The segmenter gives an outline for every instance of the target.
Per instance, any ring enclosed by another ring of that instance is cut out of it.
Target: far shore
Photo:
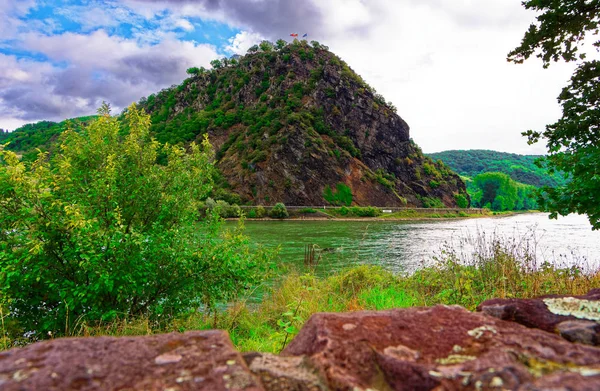
[[[260,218],[245,218],[244,221],[271,221],[275,222],[280,221],[342,221],[357,222],[372,221],[376,222],[395,221],[450,221],[460,219],[460,220],[478,218],[498,218],[509,217],[521,214],[525,214],[542,213],[538,211],[512,211],[508,212],[500,212],[485,214],[470,214],[467,216],[462,216],[448,217],[444,216],[438,217],[416,216],[398,217],[380,217],[382,216],[374,217],[319,217],[295,216],[283,219],[269,218],[270,217]],[[238,221],[240,218],[226,218],[227,221]]]

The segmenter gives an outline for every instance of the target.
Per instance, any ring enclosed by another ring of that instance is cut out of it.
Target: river
[[[264,246],[281,248],[279,254],[281,262],[303,266],[306,245],[315,246],[315,257],[320,258],[317,274],[325,275],[351,265],[362,264],[377,264],[395,272],[410,272],[431,262],[445,249],[452,248],[463,259],[469,258],[482,239],[489,241],[494,237],[510,245],[519,244],[529,247],[536,256],[537,263],[547,262],[562,266],[580,265],[586,268],[597,268],[600,264],[600,231],[593,231],[585,216],[572,215],[551,221],[543,212],[502,217],[462,219],[408,221],[308,221],[294,220],[272,221],[246,221],[246,234],[255,242]],[[228,221],[227,225],[236,224]]]

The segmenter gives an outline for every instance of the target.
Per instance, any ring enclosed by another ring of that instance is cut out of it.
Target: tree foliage
[[[586,61],[585,53],[581,49],[590,35],[597,35],[600,21],[600,0],[531,0],[524,2],[524,7],[541,12],[537,19],[537,23],[531,25],[519,47],[508,54],[509,61],[520,63],[534,54],[543,60],[544,68],[561,59],[567,62],[579,62],[579,65],[571,79],[570,84],[562,90],[558,100],[562,107],[562,118],[555,123],[547,126],[544,132],[530,130],[524,133],[532,144],[545,138],[548,150],[548,165],[551,169],[563,171],[569,175],[571,181],[562,187],[544,190],[539,199],[541,205],[551,212],[551,217],[573,213],[586,213],[594,229],[600,229],[600,61]],[[600,48],[600,41],[595,39],[594,45]]]
[[[469,185],[468,189],[471,195],[471,200],[472,206],[489,208],[495,211],[524,210],[536,209],[536,205],[532,194],[535,190],[535,187],[521,184],[514,181],[506,174],[498,172],[490,172],[477,175]]]
[[[167,317],[198,306],[229,298],[264,274],[267,257],[262,251],[250,251],[246,239],[238,232],[220,234],[218,216],[212,215],[198,227],[198,205],[212,188],[213,153],[206,137],[200,146],[193,143],[186,149],[161,144],[149,136],[150,117],[133,105],[125,112],[124,124],[109,115],[107,106],[100,110],[100,118],[78,132],[69,130],[63,133],[59,150],[51,156],[44,152],[29,166],[14,153],[0,146],[0,292],[15,319],[28,331],[49,331],[67,330],[75,324],[106,320],[119,316],[138,315]],[[157,164],[160,155],[165,156],[164,164]]]

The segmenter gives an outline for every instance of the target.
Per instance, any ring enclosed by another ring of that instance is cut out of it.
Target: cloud
[[[230,44],[224,48],[225,50],[232,53],[242,55],[246,54],[247,50],[254,45],[259,43],[265,39],[259,34],[246,31],[242,31],[235,36],[229,39]]]
[[[15,38],[19,30],[25,25],[20,18],[27,13],[29,9],[35,5],[35,0],[2,0],[0,3],[0,36],[3,40],[7,40]]]
[[[53,63],[17,60],[15,56],[0,55],[0,68],[4,70],[0,79],[0,111],[2,116],[29,120],[42,119],[60,120],[69,117],[93,113],[102,100],[110,101],[116,109],[120,109],[137,100],[172,84],[179,84],[185,77],[187,68],[191,66],[208,66],[210,60],[218,57],[216,49],[210,45],[180,41],[171,35],[156,45],[140,44],[134,39],[127,39],[109,35],[102,29],[89,34],[66,33],[52,36],[30,33],[22,36],[22,44],[24,49],[45,54]]]
[[[318,35],[326,33],[328,27],[324,20],[328,17],[314,0],[293,1],[273,0],[128,0],[127,4],[141,13],[150,11],[155,13],[167,10],[183,15],[200,17],[204,19],[211,19],[231,24],[273,40],[278,38],[287,37],[293,32],[301,33],[308,32]]]
[[[528,129],[541,129],[561,116],[556,97],[572,73],[573,65],[557,64],[546,70],[534,59],[521,66],[506,63],[506,54],[520,42],[525,31],[535,16],[516,1],[488,0],[484,4],[479,0],[301,0],[85,0],[74,6],[59,7],[64,16],[82,25],[76,32],[65,32],[52,18],[24,21],[28,11],[35,8],[35,0],[1,0],[0,5],[0,47],[13,47],[49,61],[27,59],[8,51],[0,57],[0,119],[58,119],[93,112],[103,98],[120,107],[171,84],[181,82],[188,66],[207,66],[210,60],[226,53],[245,53],[247,48],[263,39],[289,38],[290,33],[309,33],[309,38],[325,43],[398,108],[399,113],[411,126],[411,135],[426,152],[447,149],[488,148],[516,152],[544,152],[543,146],[529,147],[519,133]],[[205,39],[223,46],[217,47],[183,40]]]

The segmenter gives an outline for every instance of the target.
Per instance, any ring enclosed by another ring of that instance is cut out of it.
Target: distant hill
[[[535,161],[544,157],[540,155],[523,155],[486,150],[452,150],[436,153],[425,154],[435,160],[440,160],[462,176],[472,178],[479,174],[489,172],[501,172],[507,174],[515,181],[537,187],[546,186],[554,187],[564,185],[566,180],[563,175],[557,174],[550,175],[545,168],[541,168],[536,165]]]
[[[56,142],[60,134],[70,126],[74,129],[78,129],[97,117],[95,116],[87,116],[70,119],[60,122],[42,121],[31,124],[27,124],[11,132],[0,132],[0,144],[4,144],[9,143],[8,148],[10,150],[22,153],[25,160],[33,160],[37,154],[37,149],[44,151],[51,150],[52,144]]]

